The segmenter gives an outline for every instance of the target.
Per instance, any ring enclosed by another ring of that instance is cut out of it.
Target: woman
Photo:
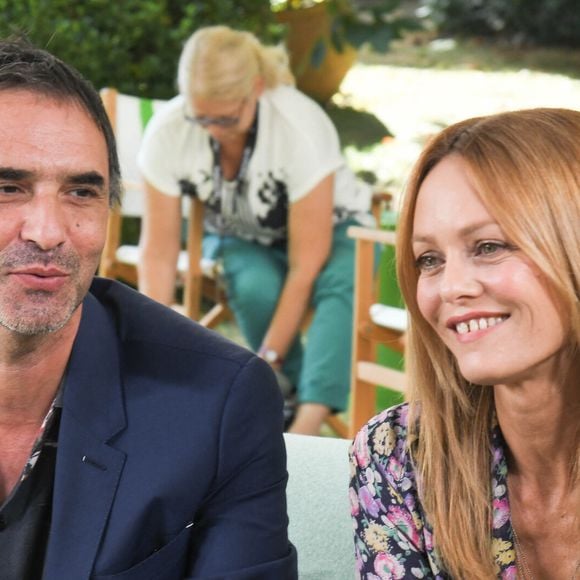
[[[471,119],[447,128],[428,145],[413,171],[400,217],[397,252],[398,276],[411,318],[407,347],[408,403],[387,410],[370,421],[356,436],[351,455],[354,472],[350,488],[360,578],[540,578],[561,579],[580,578],[580,484],[579,480],[580,370],[580,112],[555,109],[536,109]]]
[[[185,45],[179,62],[178,81],[180,93],[148,125],[138,163],[147,182],[147,202],[142,234],[142,261],[139,271],[139,290],[167,305],[173,301],[177,257],[180,248],[181,194],[197,195],[206,205],[204,253],[222,260],[229,303],[247,343],[278,371],[283,371],[297,387],[299,407],[290,431],[316,435],[328,413],[345,409],[348,396],[352,308],[353,244],[345,235],[348,224],[369,221],[370,192],[358,184],[342,158],[335,128],[320,106],[293,88],[286,55],[282,49],[263,46],[252,34],[218,26],[197,30]],[[310,304],[316,308],[304,353],[298,329]]]

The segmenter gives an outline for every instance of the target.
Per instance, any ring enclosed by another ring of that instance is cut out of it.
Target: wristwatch
[[[257,355],[263,359],[271,365],[279,365],[279,366],[283,364],[283,360],[281,356],[274,350],[264,346],[262,346],[258,351]]]

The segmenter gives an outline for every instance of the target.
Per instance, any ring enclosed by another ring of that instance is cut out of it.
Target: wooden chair
[[[133,285],[137,283],[137,265],[139,258],[139,247],[121,244],[122,221],[126,217],[142,218],[144,205],[144,188],[136,162],[137,153],[145,126],[154,111],[160,107],[164,101],[145,99],[123,94],[111,88],[101,90],[102,98],[116,135],[125,191],[121,208],[114,208],[111,212],[108,226],[107,239],[98,273],[106,277],[119,278]],[[225,296],[216,283],[217,274],[214,262],[203,260],[201,255],[203,231],[203,205],[197,198],[187,199],[184,205],[184,213],[188,218],[186,250],[181,251],[178,262],[178,270],[184,293],[183,313],[209,327],[213,327],[225,318],[232,317]],[[357,387],[353,376],[353,420],[347,425],[337,416],[331,417],[325,422],[342,437],[350,437],[357,425],[372,416],[370,398],[365,396],[365,386]],[[357,242],[357,271],[369,269],[372,279],[373,258],[364,257],[368,250],[363,246],[362,254]],[[378,193],[373,196],[373,211],[377,216],[382,206],[391,199],[388,193]],[[356,312],[359,312],[360,295],[364,294],[365,287],[372,288],[372,283],[357,283],[358,290],[355,295]],[[214,304],[207,314],[200,318],[202,296],[210,298]],[[354,348],[364,356],[366,345],[357,343]],[[302,324],[303,329],[307,328],[312,313],[310,310]],[[355,393],[364,395],[360,401]],[[363,376],[368,368],[363,365]],[[359,367],[358,361],[353,366]],[[390,380],[386,384],[395,382]]]
[[[98,271],[101,276],[121,279],[132,285],[137,285],[137,266],[139,258],[139,249],[137,245],[120,244],[123,219],[129,217],[141,219],[144,209],[144,185],[136,164],[137,154],[145,126],[155,111],[161,107],[165,101],[142,98],[123,94],[112,88],[101,89],[101,97],[115,133],[123,180],[124,193],[121,207],[113,208],[109,219],[106,242]],[[180,252],[178,263],[178,282],[183,288],[183,304],[175,307],[186,315],[211,328],[229,315],[224,295],[216,283],[215,264],[210,260],[204,260],[201,253],[203,230],[203,204],[196,198],[184,200],[183,211],[188,217],[186,248]],[[200,319],[202,296],[211,299],[215,304],[207,314]]]
[[[376,414],[376,386],[385,386],[404,393],[406,378],[403,372],[387,367],[376,362],[376,346],[382,344],[402,354],[404,350],[404,336],[407,325],[406,310],[377,303],[374,270],[375,244],[395,246],[395,232],[352,226],[348,231],[348,235],[355,239],[356,247],[355,284],[352,364],[351,373],[351,391],[350,414],[348,425],[348,436],[353,437],[366,422]]]
[[[355,266],[352,351],[351,386],[350,404],[346,419],[341,415],[333,415],[327,418],[326,423],[339,437],[352,438],[364,424],[369,419],[376,414],[376,388],[383,386],[399,392],[404,392],[405,378],[404,373],[377,363],[377,345],[382,344],[402,354],[404,349],[404,334],[406,327],[406,313],[404,309],[387,306],[378,302],[379,281],[375,271],[375,244],[395,246],[395,232],[359,226],[351,226],[348,230],[348,236],[355,239]],[[381,217],[384,209],[389,209],[393,196],[388,192],[373,193],[372,204],[372,211],[377,223],[381,223]]]

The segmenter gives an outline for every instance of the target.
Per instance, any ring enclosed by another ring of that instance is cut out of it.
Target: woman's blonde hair
[[[195,96],[203,98],[222,100],[232,100],[246,97],[252,90],[257,78],[263,79],[265,88],[273,88],[281,84],[294,84],[294,77],[290,71],[287,53],[282,46],[265,46],[250,32],[234,30],[226,26],[212,26],[198,29],[187,41],[181,54],[178,69],[178,86],[180,93],[188,98]]]
[[[459,155],[465,163],[472,183],[480,198],[510,241],[534,262],[545,278],[570,327],[570,347],[573,358],[578,356],[580,337],[580,112],[562,109],[532,109],[470,119],[446,128],[428,144],[413,170],[403,202],[398,229],[397,274],[411,319],[406,360],[410,387],[410,449],[418,471],[419,491],[428,519],[433,527],[435,544],[445,567],[454,578],[487,579],[497,575],[492,558],[491,457],[490,428],[493,415],[493,389],[468,383],[461,375],[455,359],[420,313],[416,296],[418,276],[411,241],[417,196],[424,179],[437,163],[450,154]],[[574,478],[578,476],[579,457],[571,467]]]

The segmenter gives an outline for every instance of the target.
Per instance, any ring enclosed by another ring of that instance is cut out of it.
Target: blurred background
[[[286,43],[299,88],[319,101],[327,109],[337,126],[348,161],[363,178],[399,195],[406,173],[427,135],[458,119],[501,110],[537,106],[580,107],[580,13],[577,0],[207,0],[124,0],[120,3],[103,0],[0,0],[0,35],[24,36],[76,66],[98,89],[109,85],[125,93],[164,99],[174,96],[176,62],[184,41],[197,27],[220,23],[253,31],[265,41]]]
[[[395,228],[398,203],[411,165],[429,136],[459,119],[507,110],[544,106],[580,109],[580,11],[577,0],[208,0],[202,1],[168,0],[83,0],[0,0],[0,33],[3,37],[24,36],[76,66],[98,89],[109,86],[127,94],[166,99],[175,95],[175,70],[183,42],[198,27],[220,23],[251,31],[267,42],[286,44],[298,87],[323,105],[337,126],[346,159],[361,178],[393,194],[393,205],[383,211],[381,228]],[[394,274],[393,255],[382,255],[380,269],[382,302],[401,306]],[[134,243],[138,240],[139,224],[124,220],[123,242]],[[403,364],[400,356],[383,348],[379,358],[387,365],[400,368]],[[243,343],[233,321],[222,324],[218,330]],[[399,396],[388,392],[377,401],[377,409],[395,403]]]

